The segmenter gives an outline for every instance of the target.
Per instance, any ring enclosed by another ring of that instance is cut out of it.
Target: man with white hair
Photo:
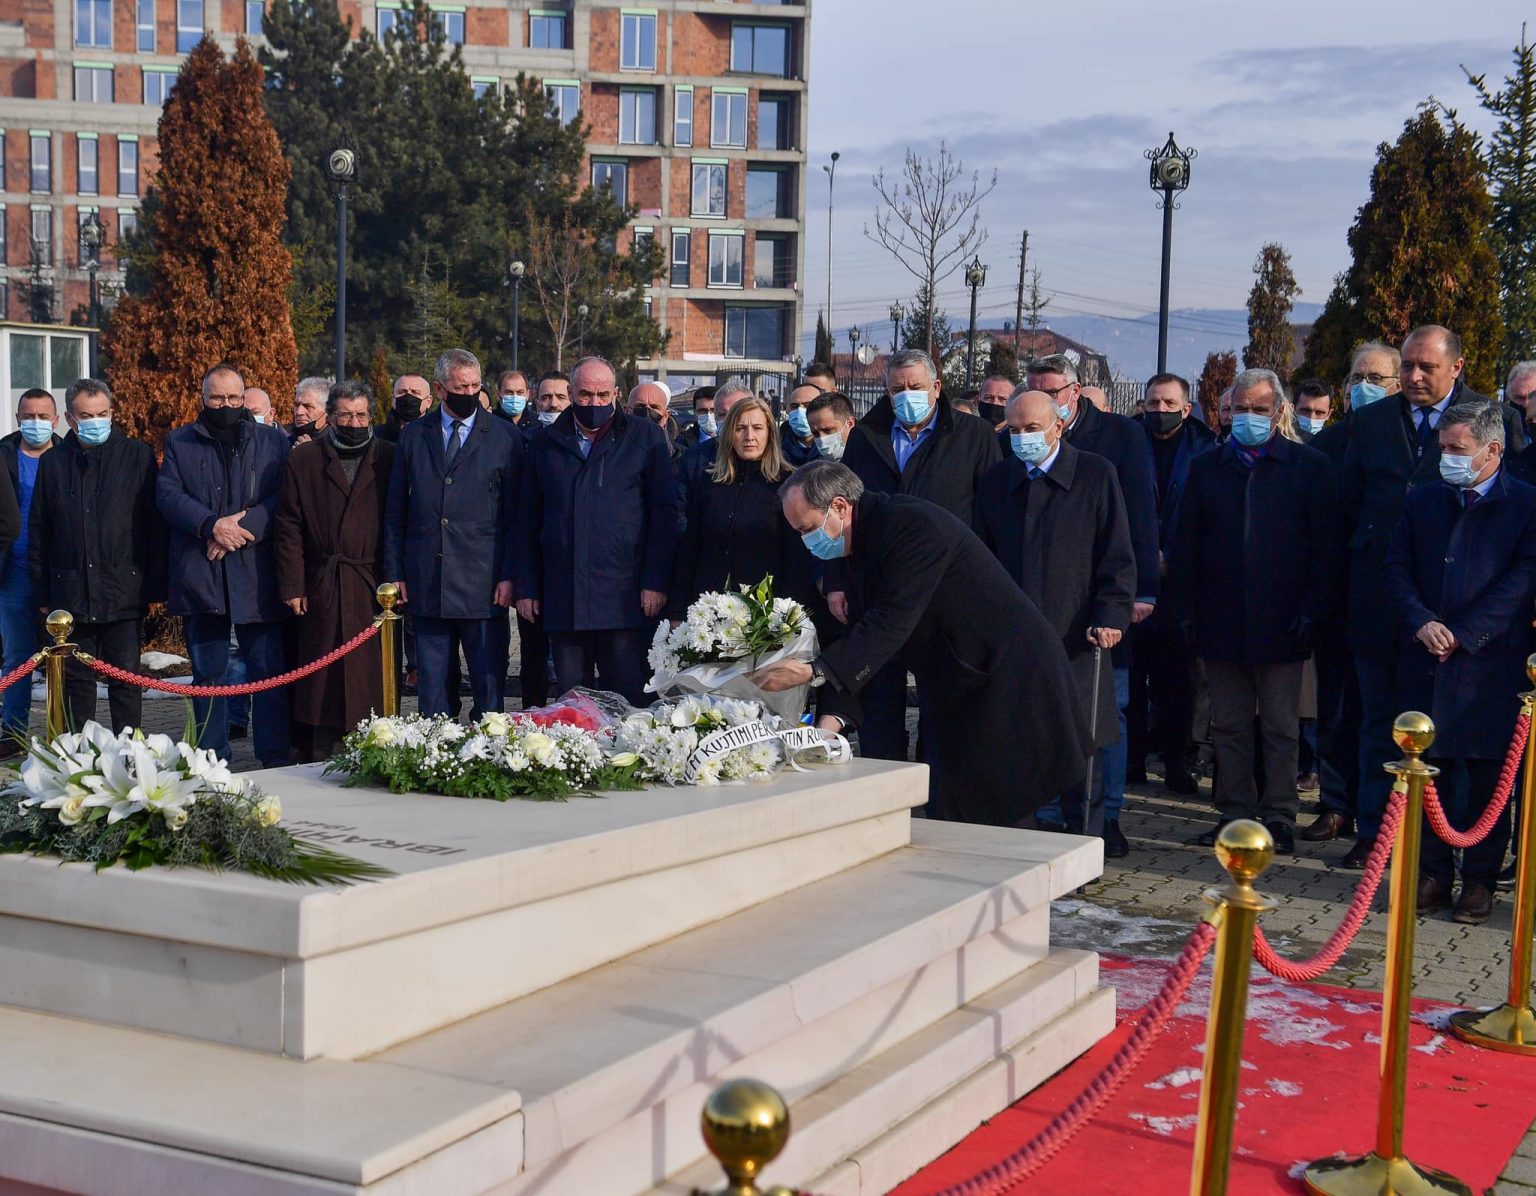
[[[1529,404],[1530,397],[1536,393],[1536,360],[1525,360],[1516,363],[1509,371],[1504,389],[1504,401],[1519,412],[1522,421],[1529,422],[1532,413]]]
[[[325,430],[327,424],[326,405],[329,393],[333,383],[331,379],[312,375],[300,381],[295,390],[293,425],[289,428],[292,447],[296,447],[311,440]]]

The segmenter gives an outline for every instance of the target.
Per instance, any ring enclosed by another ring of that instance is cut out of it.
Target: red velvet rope
[[[1473,847],[1486,838],[1501,816],[1511,797],[1531,728],[1531,718],[1523,712],[1517,720],[1515,734],[1506,756],[1494,794],[1477,822],[1467,832],[1459,832],[1452,828],[1440,802],[1433,780],[1426,782],[1424,797],[1425,814],[1434,833],[1450,846],[1463,849]]]
[[[1401,784],[1393,786],[1391,799],[1364,867],[1364,873],[1358,885],[1352,902],[1341,924],[1316,954],[1304,960],[1290,961],[1278,955],[1268,942],[1262,928],[1255,928],[1254,957],[1259,964],[1274,975],[1289,982],[1310,982],[1316,980],[1334,966],[1363,926],[1386,868],[1408,798]]]
[[[362,645],[379,633],[380,624],[374,623],[334,650],[310,664],[274,677],[238,685],[204,686],[185,685],[132,673],[77,650],[75,656],[96,672],[111,679],[180,696],[196,698],[214,698],[254,694],[280,687],[313,674],[327,667]]]
[[[5,691],[17,682],[31,674],[45,658],[46,653],[40,652],[20,665],[10,673],[0,678],[0,692]]]
[[[1142,1010],[1134,1030],[1099,1076],[1041,1132],[1013,1153],[961,1183],[940,1191],[936,1196],[1000,1196],[1030,1176],[1065,1146],[1114,1094],[1140,1062],[1179,1005],[1215,941],[1217,932],[1213,924],[1203,921],[1195,928],[1158,995]]]

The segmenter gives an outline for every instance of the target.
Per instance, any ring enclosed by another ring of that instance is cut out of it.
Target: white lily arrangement
[[[734,747],[705,759],[696,758],[701,742],[713,732],[760,723],[769,728],[778,727],[780,721],[756,701],[700,694],[638,710],[625,717],[613,731],[614,750],[639,757],[644,778],[672,785],[686,784],[713,785],[731,781],[766,780],[776,771],[784,756],[776,739],[764,739]]]

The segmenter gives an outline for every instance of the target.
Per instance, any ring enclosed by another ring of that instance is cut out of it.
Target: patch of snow
[[[1200,1082],[1202,1075],[1202,1070],[1194,1067],[1183,1067],[1146,1084],[1146,1088],[1155,1090],[1160,1089],[1177,1088]]]
[[[1411,1050],[1428,1055],[1435,1055],[1441,1046],[1445,1044],[1446,1040],[1445,1036],[1441,1034],[1435,1034],[1428,1042],[1412,1046]]]
[[[190,663],[187,658],[174,654],[155,651],[149,651],[141,654],[140,663],[142,667],[151,671],[158,671],[172,667],[186,665]]]
[[[1194,1128],[1199,1122],[1198,1114],[1170,1117],[1160,1116],[1141,1113],[1131,1113],[1129,1118],[1144,1124],[1155,1133],[1169,1138],[1178,1132]]]
[[[1266,1080],[1267,1087],[1276,1094],[1283,1097],[1296,1097],[1301,1095],[1303,1091],[1302,1085],[1296,1082],[1277,1079]]]
[[[1413,1012],[1410,1019],[1438,1032],[1449,1029],[1451,1017],[1460,1011],[1457,1007],[1447,1006],[1446,1007]],[[1490,1006],[1478,1011],[1485,1012],[1497,1006]]]
[[[1287,1169],[1287,1176],[1294,1180],[1301,1179],[1305,1172],[1312,1164],[1311,1160],[1296,1161]]]
[[[1075,900],[1067,901],[1058,900],[1053,905],[1053,914],[1059,917],[1078,918],[1102,929],[1104,937],[1100,945],[1105,949],[1134,953],[1131,949],[1140,946],[1162,946],[1169,940],[1170,934],[1188,934],[1190,927],[1187,923],[1140,915],[1131,915],[1092,902]]]

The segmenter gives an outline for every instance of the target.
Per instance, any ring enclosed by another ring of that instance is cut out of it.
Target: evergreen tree
[[[825,312],[818,310],[817,320],[814,343],[813,360],[830,364],[834,361],[835,347],[832,337],[825,323]]]
[[[1270,243],[1263,246],[1254,266],[1256,278],[1247,301],[1249,340],[1243,352],[1243,368],[1260,368],[1272,370],[1285,382],[1289,381],[1291,356],[1294,345],[1289,319],[1296,296],[1302,293],[1292,270],[1289,255],[1279,243]]]
[[[1199,402],[1203,421],[1215,431],[1219,426],[1218,400],[1222,392],[1232,385],[1237,373],[1237,358],[1235,353],[1229,351],[1220,353],[1208,353],[1197,386]]]
[[[1492,208],[1478,136],[1458,121],[1455,113],[1427,100],[1406,123],[1397,143],[1379,145],[1368,198],[1347,235],[1353,257],[1336,304],[1332,296],[1324,312],[1324,336],[1314,335],[1306,373],[1334,381],[1348,374],[1350,347],[1370,338],[1399,344],[1415,326],[1437,322],[1457,332],[1464,345],[1467,383],[1476,390],[1491,394],[1505,340],[1499,305],[1499,263],[1490,234]]]
[[[1524,24],[1519,45],[1514,50],[1515,69],[1500,92],[1490,92],[1483,76],[1467,75],[1485,109],[1499,118],[1488,149],[1489,176],[1494,188],[1491,229],[1493,245],[1499,261],[1500,293],[1505,334],[1500,382],[1508,367],[1517,361],[1536,357],[1536,198],[1536,47],[1527,41]]]
[[[239,367],[248,384],[265,388],[280,406],[295,386],[297,360],[286,296],[291,279],[291,258],[280,239],[288,171],[275,130],[262,109],[263,72],[243,37],[228,62],[212,38],[205,38],[187,59],[159,124],[160,167],[151,191],[152,237],[142,261],[148,292],[120,300],[101,345],[117,399],[117,418],[132,434],[159,444],[170,429],[195,417],[199,408],[201,375],[214,363],[227,360]]]
[[[1025,323],[1029,336],[1025,349],[1026,360],[1034,358],[1037,354],[1038,332],[1042,322],[1042,315],[1050,300],[1042,295],[1040,270],[1036,266],[1030,272],[1030,285],[1024,307]]]
[[[1335,277],[1332,289],[1304,342],[1302,360],[1296,372],[1302,378],[1317,377],[1340,387],[1348,373],[1352,352],[1362,338],[1357,335],[1357,325],[1345,286],[1346,275],[1341,273]]]
[[[1005,376],[1016,384],[1021,381],[1018,359],[1010,342],[997,337],[992,342],[984,377],[999,375]]]
[[[919,287],[903,321],[901,343],[903,348],[916,348],[928,352],[936,362],[942,362],[952,339],[952,332],[947,313],[938,307],[932,292],[924,282]]]

